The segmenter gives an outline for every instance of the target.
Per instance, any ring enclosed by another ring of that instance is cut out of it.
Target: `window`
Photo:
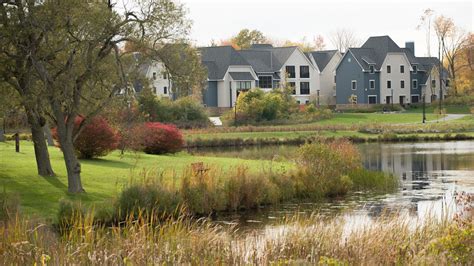
[[[169,93],[167,92],[167,88],[166,85],[163,89],[163,93],[165,94]]]
[[[353,80],[351,82],[351,88],[352,90],[356,90],[357,88],[357,81]]]
[[[310,77],[309,70],[309,66],[300,66],[300,78],[308,78]]]
[[[391,73],[391,66],[389,65],[387,65],[387,73]]]
[[[436,80],[433,79],[431,82],[431,85],[434,89],[436,86]]]
[[[391,80],[388,80],[387,83],[387,89],[391,89]]]
[[[417,72],[417,65],[413,65],[413,73],[416,74]]]
[[[163,73],[163,79],[167,79],[167,74],[165,73]]]
[[[273,88],[272,83],[272,76],[259,76],[259,87],[262,88]]]
[[[157,73],[155,72],[153,72],[152,76],[153,74],[153,80],[156,80],[157,78]]]
[[[292,94],[295,95],[296,93],[296,86],[295,82],[288,82],[288,85],[290,89],[291,87]]]
[[[375,80],[369,80],[369,88],[371,89],[375,89]]]
[[[374,96],[368,96],[368,103],[371,104],[376,104],[377,102],[377,96],[373,95]]]
[[[309,95],[310,93],[310,83],[308,82],[300,82],[300,94],[303,95]]]
[[[412,95],[411,98],[411,102],[414,103],[419,103],[419,96],[417,95]]]
[[[400,88],[403,88],[401,89],[405,88],[405,82],[406,81],[402,80],[400,82]]]
[[[289,78],[294,78],[296,77],[295,72],[295,66],[286,66],[286,71],[288,79]]]
[[[374,66],[372,65],[370,65],[369,68],[370,73],[373,74],[374,72]]]
[[[404,65],[400,65],[400,73],[404,73]]]
[[[414,89],[418,89],[418,82],[415,78],[412,82],[412,88]]]
[[[246,90],[251,89],[251,81],[237,81],[236,84],[236,89],[239,90]]]

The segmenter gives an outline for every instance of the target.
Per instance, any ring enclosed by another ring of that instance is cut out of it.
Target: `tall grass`
[[[464,223],[446,220],[429,219],[423,223],[413,223],[397,215],[376,218],[370,224],[355,230],[347,230],[348,225],[342,217],[326,218],[316,215],[303,219],[297,216],[282,221],[281,225],[263,231],[238,234],[234,228],[217,225],[204,219],[190,220],[186,216],[172,217],[160,222],[132,216],[122,223],[108,228],[94,225],[91,215],[78,215],[69,231],[60,235],[47,225],[37,223],[17,217],[0,226],[0,264],[27,265],[37,264],[118,265],[180,264],[218,265],[225,264],[294,264],[303,263],[331,265],[397,265],[414,264],[418,265],[469,264],[472,257],[473,226],[472,217]]]

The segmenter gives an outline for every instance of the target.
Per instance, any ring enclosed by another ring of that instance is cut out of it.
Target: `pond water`
[[[366,224],[387,211],[393,211],[404,214],[411,219],[422,220],[429,215],[437,217],[444,215],[449,215],[455,210],[454,197],[455,192],[463,192],[474,193],[474,141],[457,141],[451,142],[393,143],[374,143],[357,145],[362,155],[365,168],[392,173],[400,178],[401,182],[399,190],[393,193],[380,195],[363,192],[355,192],[343,198],[320,203],[304,202],[283,204],[273,207],[268,207],[257,211],[221,216],[217,220],[224,224],[235,224],[243,230],[268,227],[285,217],[295,215],[308,215],[315,212],[324,215],[338,215],[356,225]],[[296,156],[298,146],[264,146],[262,147],[227,148],[191,150],[190,153],[210,156],[233,157],[255,159],[291,160]]]

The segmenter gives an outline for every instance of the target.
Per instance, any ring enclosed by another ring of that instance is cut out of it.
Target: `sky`
[[[338,0],[325,1],[315,0],[205,0],[178,0],[188,9],[188,17],[194,22],[190,38],[197,46],[206,46],[224,39],[228,39],[244,28],[259,30],[266,36],[272,39],[298,41],[304,38],[308,41],[313,40],[315,36],[320,35],[324,37],[327,49],[335,48],[330,41],[330,37],[334,31],[342,28],[352,30],[363,43],[369,36],[389,35],[400,47],[404,47],[406,41],[415,41],[415,55],[420,56],[427,56],[426,31],[416,29],[420,22],[420,17],[427,8],[434,9],[435,15],[442,15],[453,18],[455,24],[467,31],[473,31],[474,20],[473,15],[473,1],[461,1],[395,0],[366,0],[360,1]],[[431,50],[432,56],[436,51],[436,45],[433,44]],[[434,35],[431,42],[435,43]]]

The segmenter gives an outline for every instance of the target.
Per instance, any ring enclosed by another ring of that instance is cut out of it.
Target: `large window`
[[[351,88],[352,90],[356,90],[357,88],[357,81],[353,80],[351,82]]]
[[[371,96],[368,96],[368,103],[371,104],[376,104],[377,102],[377,96],[373,95],[369,95]]]
[[[295,82],[288,82],[288,85],[291,90],[293,95],[297,94],[296,93],[296,86]]]
[[[387,89],[391,89],[392,85],[391,87],[392,83],[391,85],[391,80],[387,80]]]
[[[414,89],[418,89],[418,80],[414,79],[413,81],[412,79],[412,88]]]
[[[236,89],[239,90],[246,90],[251,89],[251,83],[253,82],[249,81],[237,81],[236,84]]]
[[[273,88],[272,83],[272,76],[259,76],[259,87],[262,88],[269,89]]]
[[[294,78],[296,77],[295,70],[295,66],[286,66],[286,73],[288,78]]]
[[[400,65],[400,73],[404,73],[404,65]]]
[[[375,89],[375,80],[369,80],[369,88],[371,89]]]
[[[400,82],[400,87],[401,89],[405,88],[405,82],[406,81],[402,80]]]
[[[300,66],[300,78],[308,78],[310,77],[309,70],[309,66]]]
[[[387,65],[387,73],[391,73],[391,66],[389,65]]]
[[[310,93],[310,83],[308,82],[300,82],[300,94],[303,95],[309,95]]]

